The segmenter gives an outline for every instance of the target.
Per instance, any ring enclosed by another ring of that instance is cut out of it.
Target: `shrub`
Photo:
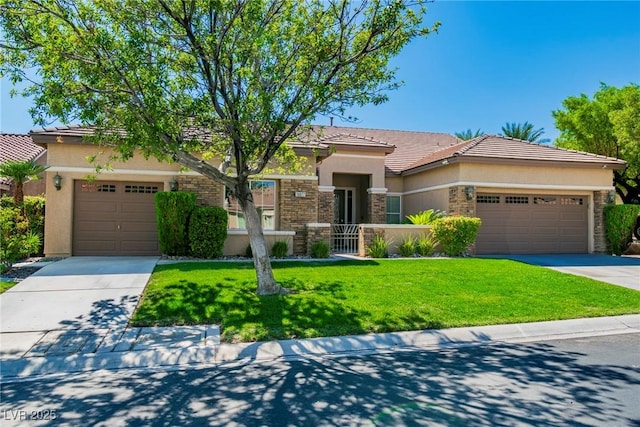
[[[427,257],[432,255],[434,251],[437,244],[437,240],[432,236],[428,234],[423,234],[417,239],[416,246],[416,250],[419,255]]]
[[[179,256],[188,255],[189,251],[188,226],[190,214],[195,207],[196,199],[196,195],[192,193],[182,192],[159,192],[155,194],[155,201],[159,244],[162,253],[166,255],[177,255]]]
[[[373,240],[371,245],[366,247],[367,255],[373,258],[384,258],[388,256],[388,248],[391,242],[390,240],[386,240],[382,234],[376,234]]]
[[[223,256],[224,243],[227,236],[228,214],[222,207],[208,207],[202,206],[194,208],[191,214],[189,222],[189,243],[192,255],[201,258],[215,258]]]
[[[428,225],[433,223],[436,219],[442,218],[446,216],[446,212],[441,211],[433,209],[429,209],[412,215],[409,215],[406,217],[409,222],[416,225]]]
[[[271,253],[273,257],[279,258],[283,258],[287,256],[288,252],[288,245],[286,241],[276,241],[273,245],[271,249]]]
[[[29,222],[22,215],[19,208],[9,207],[0,207],[0,273],[8,270],[15,262],[38,252],[42,244],[42,235],[34,231],[29,229]]]
[[[613,205],[605,206],[604,211],[604,220],[605,224],[607,241],[612,253],[620,255],[625,251],[632,239],[633,228],[637,219],[638,214],[640,214],[640,205],[624,204],[626,205]]]
[[[474,218],[462,216],[451,216],[438,219],[432,224],[435,237],[441,243],[444,253],[449,256],[458,256],[463,255],[469,246],[475,242],[481,222],[480,218]]]
[[[250,242],[245,249],[245,257],[248,258],[253,258],[252,250]]]
[[[310,253],[313,258],[328,258],[330,255],[330,249],[329,244],[324,241],[320,240],[313,243],[310,248]]]
[[[416,251],[416,239],[413,235],[409,235],[404,237],[399,247],[398,247],[401,257],[410,257],[414,255]]]
[[[28,231],[35,235],[44,236],[45,211],[46,201],[45,196],[25,196],[24,200],[24,204],[26,215],[26,222]],[[13,197],[7,196],[0,197],[0,209],[10,208],[14,207]],[[26,256],[43,254],[43,240],[41,237],[39,247]]]

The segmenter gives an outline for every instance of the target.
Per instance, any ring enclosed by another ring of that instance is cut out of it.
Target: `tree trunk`
[[[18,181],[14,181],[15,186],[14,193],[14,206],[19,209],[22,216],[26,218],[26,208],[24,204],[24,194],[23,183]]]
[[[276,281],[274,277],[263,232],[261,219],[253,200],[248,181],[245,181],[238,184],[237,198],[245,216],[246,226],[250,242],[257,279],[257,295],[268,295],[285,294],[289,292],[286,288],[281,287]]]

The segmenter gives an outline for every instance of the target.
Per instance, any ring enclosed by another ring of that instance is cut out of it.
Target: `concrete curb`
[[[212,366],[227,363],[246,363],[282,359],[294,359],[351,354],[355,355],[378,352],[422,350],[433,350],[473,345],[483,345],[500,342],[513,343],[640,332],[640,315],[626,315],[622,316],[557,321],[473,327],[334,337],[235,344],[221,344],[218,340],[209,338],[201,342],[185,347],[183,343],[166,342],[164,346],[144,347],[137,351],[111,352],[8,359],[2,360],[0,378],[4,382],[28,377],[87,371],[123,369],[149,369],[173,367],[177,368],[193,366]]]

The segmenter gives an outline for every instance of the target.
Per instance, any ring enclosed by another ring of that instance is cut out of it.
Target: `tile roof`
[[[29,135],[4,133],[0,133],[0,164],[9,161],[26,161],[33,160],[40,156],[46,149],[35,144]],[[7,185],[12,181],[8,178],[0,177],[0,184]]]
[[[327,139],[339,135],[354,135],[364,138],[369,138],[380,143],[395,147],[394,151],[386,156],[385,165],[388,173],[399,174],[404,170],[425,156],[425,154],[458,144],[460,140],[454,136],[442,133],[389,130],[350,127],[328,126],[326,127],[314,126],[314,128],[319,130],[323,138]]]
[[[492,159],[520,161],[565,162],[576,164],[606,164],[616,168],[623,168],[627,162],[614,158],[583,152],[559,148],[552,145],[541,144],[495,135],[483,135],[468,141],[463,141],[452,135],[441,133],[395,130],[390,130],[337,126],[324,126],[314,125],[309,132],[301,132],[299,136],[300,142],[292,142],[293,146],[299,147],[309,143],[319,148],[325,148],[332,145],[347,147],[369,148],[375,150],[381,150],[387,153],[385,160],[386,172],[392,174],[399,174],[451,158],[476,159]],[[84,136],[92,133],[92,127],[70,126],[63,126],[32,131],[31,133],[39,135]]]
[[[24,161],[33,160],[45,151],[45,149],[35,144],[29,135],[18,134],[0,133],[0,164],[10,160],[15,161]]]
[[[562,162],[577,164],[610,164],[614,167],[623,167],[627,163],[615,158],[560,148],[550,145],[541,144],[495,135],[483,135],[468,141],[463,141],[453,146],[430,153],[415,163],[406,168],[406,170],[414,169],[447,159],[458,157],[469,159],[474,158],[497,159],[527,161]]]

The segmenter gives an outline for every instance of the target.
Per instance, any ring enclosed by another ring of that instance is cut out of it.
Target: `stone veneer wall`
[[[318,222],[323,223],[327,223],[332,224],[334,221],[334,207],[335,201],[334,194],[333,190],[331,191],[318,191]]]
[[[457,215],[473,217],[476,217],[475,200],[475,194],[471,200],[467,200],[464,186],[449,187],[449,206],[447,212],[450,215]]]
[[[386,224],[386,194],[370,193],[368,195],[368,204],[369,210],[368,215],[369,223],[374,224]]]
[[[279,206],[279,230],[295,231],[295,235],[293,239],[293,254],[300,255],[307,253],[307,223],[318,223],[318,196],[317,181],[308,179],[293,180],[291,179],[281,179],[279,182],[279,198],[278,202]],[[304,192],[304,197],[297,197],[295,192]]]
[[[331,239],[332,231],[330,223],[313,223],[307,224],[306,245],[307,250],[306,253],[307,255],[311,255],[311,247],[315,242],[320,241],[324,241],[331,248]]]
[[[224,185],[202,176],[183,175],[178,177],[178,190],[181,191],[196,193],[197,197],[197,204],[203,206],[215,206],[222,207],[224,200]]]
[[[363,257],[367,256],[366,248],[372,244],[375,235],[381,235],[385,237],[385,228],[378,228],[374,226],[361,225],[359,226],[358,247],[358,256]]]
[[[594,246],[593,250],[597,253],[608,253],[606,234],[606,229],[604,221],[604,208],[607,204],[608,191],[596,191],[593,193],[594,209],[594,217],[593,230]]]

